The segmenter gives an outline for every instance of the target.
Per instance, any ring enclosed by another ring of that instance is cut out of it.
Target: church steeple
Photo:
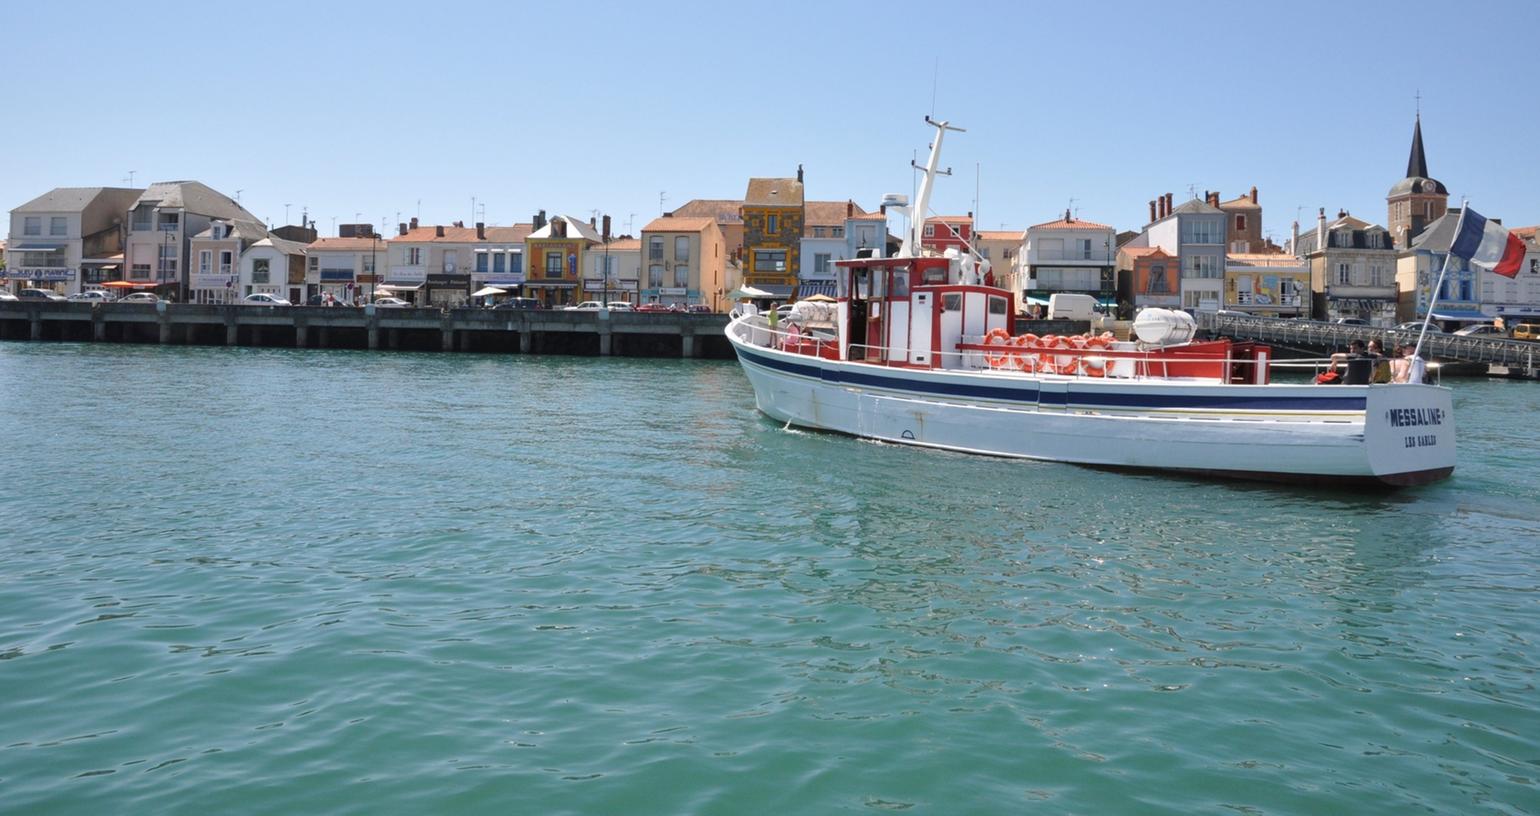
[[[1406,176],[1410,178],[1429,178],[1420,127],[1420,112],[1416,120]]]
[[[1442,183],[1429,177],[1421,130],[1419,109],[1415,121],[1414,130],[1406,177],[1392,187],[1387,197],[1388,209],[1388,225],[1398,248],[1408,248],[1412,240],[1447,211],[1448,191]]]

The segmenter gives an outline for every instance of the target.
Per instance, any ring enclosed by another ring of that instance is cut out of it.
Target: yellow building
[[[750,178],[742,209],[744,233],[742,267],[745,284],[771,293],[778,300],[790,299],[798,280],[805,213],[802,172],[799,167],[797,178]]]
[[[599,297],[599,293],[590,294],[584,290],[580,271],[584,268],[584,257],[589,248],[602,243],[601,235],[592,225],[570,216],[554,216],[549,223],[537,226],[525,241],[528,272],[525,285],[526,291],[546,307],[558,307],[575,304],[590,297]]]

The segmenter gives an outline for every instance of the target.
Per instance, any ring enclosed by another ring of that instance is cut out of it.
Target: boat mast
[[[925,174],[921,180],[911,212],[910,225],[897,257],[910,258],[918,256],[923,226],[929,211],[929,204],[935,177],[939,175],[951,175],[951,168],[944,171],[939,170],[939,160],[944,134],[948,131],[967,132],[962,128],[950,126],[948,122],[934,120],[929,116],[925,116],[926,123],[936,128],[936,132],[927,164],[924,168]],[[912,167],[920,167],[912,162]]]

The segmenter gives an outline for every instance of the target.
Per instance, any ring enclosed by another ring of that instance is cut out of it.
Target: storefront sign
[[[74,268],[60,267],[13,267],[5,270],[5,276],[15,279],[50,281],[65,281],[74,279],[75,272]]]

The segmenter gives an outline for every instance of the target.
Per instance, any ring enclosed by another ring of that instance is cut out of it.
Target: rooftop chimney
[[[1251,203],[1254,205],[1258,204],[1258,193],[1257,189],[1254,184],[1250,189],[1249,196]]]
[[[417,217],[413,216],[410,220],[409,225],[411,229],[417,229],[419,225],[419,221]]]
[[[546,211],[540,209],[532,219],[534,230],[540,230],[547,224],[546,215]]]
[[[405,235],[408,231],[408,227],[406,222],[400,222],[398,225],[399,235]]]
[[[439,238],[445,237],[445,231],[443,225],[437,225],[435,228],[435,236]]]
[[[611,216],[607,214],[603,216],[602,223],[602,235],[605,243],[610,242],[611,230]]]
[[[589,224],[591,228],[597,228],[597,216],[591,215]]]
[[[1164,197],[1165,201],[1165,216],[1168,216],[1172,214],[1174,208],[1173,203],[1174,194],[1171,192],[1167,192]]]
[[[1316,250],[1319,251],[1326,249],[1326,227],[1325,210],[1322,206],[1318,211]]]
[[[797,181],[801,184],[804,180],[804,174],[803,165],[799,163],[797,173]]]
[[[1149,222],[1152,223],[1157,220],[1156,214],[1157,212],[1157,207],[1155,199],[1148,202],[1149,208]]]
[[[847,199],[846,217],[849,218],[853,217],[853,213],[854,207],[852,199]]]
[[[486,240],[485,227],[485,222],[476,222],[477,240]]]
[[[1067,222],[1073,221],[1071,211],[1069,208],[1066,208],[1064,218],[1064,219]]]

